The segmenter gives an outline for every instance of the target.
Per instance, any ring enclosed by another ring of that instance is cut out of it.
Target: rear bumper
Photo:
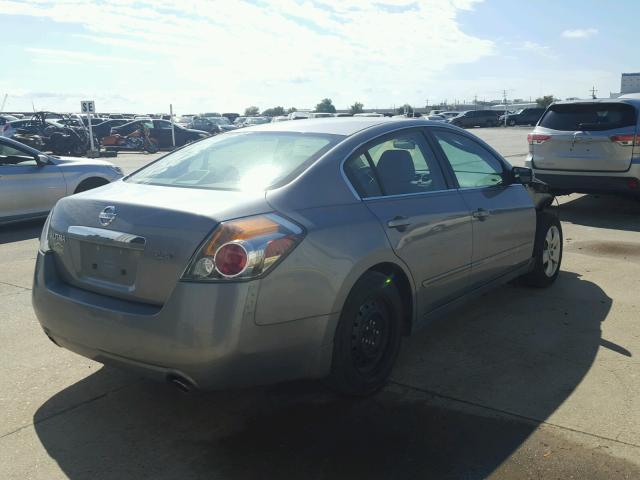
[[[38,253],[32,297],[35,313],[45,332],[56,344],[99,362],[125,368],[162,381],[175,376],[186,378],[197,389],[218,389],[271,383],[302,378],[318,378],[329,373],[332,348],[330,326],[335,324],[337,314],[320,316],[271,325],[257,325],[254,320],[259,282],[220,284],[178,283],[168,300],[162,308],[128,302],[71,287],[58,279],[52,255]]]
[[[549,185],[551,191],[571,193],[622,193],[630,195],[640,195],[640,178],[631,175],[621,176],[588,175],[590,176],[578,175],[541,173],[540,171],[535,171],[535,177]],[[635,188],[630,187],[635,184]]]

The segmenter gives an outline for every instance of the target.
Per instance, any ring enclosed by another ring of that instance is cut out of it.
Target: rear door
[[[473,288],[491,281],[515,269],[529,261],[532,255],[536,224],[536,212],[531,198],[523,185],[510,183],[509,166],[471,136],[449,130],[435,128],[429,129],[450,172],[457,182],[459,191],[471,213],[473,232],[473,250],[470,283]]]
[[[173,146],[172,137],[172,133],[171,122],[163,120],[154,120],[153,123],[154,127],[150,136],[158,140],[160,148],[169,148]]]
[[[546,112],[533,133],[539,135],[531,146],[533,168],[551,170],[616,172],[626,171],[630,167],[633,155],[633,146],[638,114],[634,106],[619,102],[593,102],[552,105]]]
[[[426,143],[424,135],[419,129],[409,129],[377,139],[357,153],[345,163],[345,172],[369,209],[379,220],[396,255],[401,258],[411,271],[417,288],[418,310],[422,315],[461,294],[468,285],[472,244],[471,221],[468,209],[458,191],[449,187],[445,180],[440,166],[433,152]]]

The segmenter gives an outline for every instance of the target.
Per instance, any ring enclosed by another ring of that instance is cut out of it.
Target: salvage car
[[[169,149],[173,148],[172,139],[172,126],[170,121],[157,119],[153,120],[149,119],[142,119],[133,121],[111,129],[111,134],[118,134],[122,136],[126,136],[141,128],[143,125],[149,129],[149,136],[156,141],[160,149]],[[196,141],[209,136],[210,133],[200,130],[184,128],[177,124],[174,124],[175,140],[175,145],[179,147],[191,142]]]
[[[9,223],[46,217],[53,206],[60,198],[107,184],[122,177],[122,169],[103,160],[69,158],[47,155],[26,145],[5,137],[0,137],[0,224]]]
[[[524,125],[536,125],[545,111],[545,108],[525,108],[513,113],[501,114],[499,118],[500,124],[505,124],[509,126]]]
[[[551,285],[558,276],[562,255],[562,232],[558,217],[547,209],[553,199],[526,168],[511,167],[492,147],[462,129],[420,119],[340,118],[274,123],[238,130],[197,142],[169,154],[116,183],[59,201],[47,220],[41,236],[33,288],[33,306],[45,333],[55,344],[104,363],[124,367],[184,388],[216,389],[305,378],[326,378],[337,391],[352,395],[369,395],[383,386],[396,360],[402,337],[417,331],[437,316],[492,287],[519,277],[538,288]]]
[[[581,193],[615,193],[640,198],[640,134],[639,125],[640,99],[627,98],[558,102],[551,105],[528,137],[529,151],[525,164],[534,170],[536,177],[547,183],[556,194]]]
[[[471,110],[462,112],[458,115],[449,119],[448,122],[456,126],[465,128],[478,127],[494,127],[499,125],[498,116],[498,112],[490,110]]]

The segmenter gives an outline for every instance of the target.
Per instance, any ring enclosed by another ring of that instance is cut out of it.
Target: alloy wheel
[[[545,238],[543,250],[542,260],[544,272],[547,277],[553,277],[559,267],[561,247],[561,238],[559,230],[554,224],[548,230]]]

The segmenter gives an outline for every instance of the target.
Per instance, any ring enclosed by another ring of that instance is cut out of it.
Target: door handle
[[[401,216],[397,216],[387,222],[387,226],[390,228],[394,228],[399,230],[402,231],[408,226],[411,224],[410,220],[406,217]]]
[[[490,212],[487,210],[482,208],[478,208],[477,210],[472,213],[473,218],[475,218],[481,220],[485,220],[490,216]]]

